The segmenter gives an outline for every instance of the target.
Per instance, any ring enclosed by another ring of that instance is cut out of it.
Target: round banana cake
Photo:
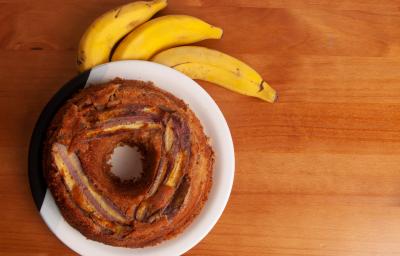
[[[214,160],[213,150],[198,118],[182,100],[148,82],[115,78],[107,84],[93,85],[80,91],[63,105],[53,119],[48,129],[47,138],[44,150],[44,174],[50,189],[61,212],[67,222],[88,238],[114,246],[135,247],[151,246],[176,235],[189,225],[202,208],[207,199],[212,182],[212,172]],[[142,156],[143,174],[136,179],[122,180],[111,172],[110,158],[115,148],[120,146],[129,146],[138,148]]]

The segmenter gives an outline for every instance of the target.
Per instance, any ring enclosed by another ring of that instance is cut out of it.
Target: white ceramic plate
[[[80,75],[69,82],[54,96],[43,111],[37,123],[31,139],[29,158],[29,175],[32,194],[42,217],[53,233],[65,244],[76,252],[82,255],[108,256],[113,255],[126,255],[157,256],[180,255],[187,251],[201,241],[213,227],[221,215],[228,201],[233,183],[235,162],[232,138],[227,124],[220,110],[212,98],[193,80],[181,73],[171,68],[147,61],[119,61],[102,65]],[[148,81],[152,81],[159,87],[184,100],[195,113],[203,125],[206,133],[211,139],[212,145],[215,152],[215,165],[213,175],[213,185],[209,195],[209,198],[201,212],[190,226],[175,238],[155,246],[138,249],[115,247],[107,245],[87,239],[65,221],[58,209],[50,192],[46,187],[42,174],[41,158],[43,135],[52,117],[65,100],[81,88],[94,84],[106,82],[116,77]]]

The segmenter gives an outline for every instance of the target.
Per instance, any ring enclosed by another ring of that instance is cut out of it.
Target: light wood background
[[[224,28],[223,40],[200,43],[243,59],[260,72],[279,91],[279,101],[274,105],[236,94],[211,84],[201,83],[219,105],[229,124],[234,140],[237,166],[234,187],[229,203],[222,217],[210,234],[186,255],[352,255],[400,255],[400,2],[387,0],[218,0],[170,0],[170,5],[163,13],[191,14]],[[31,132],[40,112],[48,100],[62,85],[76,74],[75,61],[78,40],[85,29],[96,16],[124,2],[120,0],[55,1],[45,0],[0,0],[0,197],[1,201],[0,222],[0,255],[76,255],[53,236],[37,213],[31,197],[27,176],[27,151]]]

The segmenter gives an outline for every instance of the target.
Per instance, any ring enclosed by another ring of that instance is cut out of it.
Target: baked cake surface
[[[211,186],[214,154],[199,120],[183,101],[147,82],[131,80],[123,80],[117,78],[106,84],[90,86],[72,97],[58,112],[50,125],[44,151],[44,172],[49,187],[64,218],[87,238],[115,246],[134,247],[143,247],[153,245],[170,238],[181,232],[195,217],[204,205]],[[138,180],[122,181],[111,173],[111,167],[108,163],[113,150],[119,145],[128,145],[138,147],[143,155],[143,174]]]

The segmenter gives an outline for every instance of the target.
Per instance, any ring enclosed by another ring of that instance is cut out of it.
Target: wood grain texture
[[[222,217],[210,234],[186,255],[352,255],[400,255],[400,2],[393,0],[218,0],[170,0],[169,7],[161,13],[177,13],[195,15],[223,28],[224,36],[222,40],[201,43],[241,58],[261,73],[280,92],[277,104],[269,104],[237,94],[207,83],[200,82],[219,105],[229,124],[234,139],[237,166],[234,186],[230,201]],[[0,0],[0,124],[0,196],[3,207],[0,213],[0,255],[76,255],[52,235],[37,213],[30,194],[27,176],[27,152],[30,135],[41,109],[60,86],[76,74],[75,57],[78,40],[85,29],[96,16],[124,2],[119,0],[57,1]]]

